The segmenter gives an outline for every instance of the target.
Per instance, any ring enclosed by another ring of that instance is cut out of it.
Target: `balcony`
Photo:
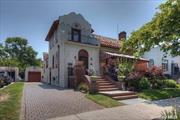
[[[76,41],[72,40],[72,38],[71,34],[68,34],[68,40],[74,42],[78,42],[79,43],[91,45],[95,46],[99,46],[100,44],[99,40],[96,39],[98,38],[95,38],[92,34],[91,36],[89,35],[90,36],[82,35],[81,36],[81,41],[79,42],[80,41]]]

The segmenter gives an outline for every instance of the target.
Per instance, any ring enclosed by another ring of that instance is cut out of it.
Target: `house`
[[[1,66],[0,69],[0,74],[6,74],[6,76],[9,76],[12,80],[14,82],[19,80],[19,71],[18,67],[7,67],[3,66],[5,67]]]
[[[61,16],[56,20],[53,23],[47,35],[45,40],[49,43],[49,50],[48,54],[44,54],[44,78],[45,82],[62,87],[69,87],[69,77],[73,74],[72,70],[73,66],[80,62],[82,62],[87,71],[93,70],[93,73],[97,75],[102,75],[104,72],[104,66],[113,61],[109,58],[118,57],[120,61],[126,60],[127,61],[136,59],[132,56],[118,53],[123,39],[121,38],[126,38],[126,32],[119,33],[119,38],[115,39],[99,35],[93,34],[94,31],[90,23],[86,20],[84,18],[81,14],[77,14],[73,12],[69,13],[69,14]],[[147,69],[147,60],[140,58],[138,61],[136,66],[141,66],[141,68]]]
[[[170,75],[171,77],[176,78],[179,76],[180,78],[180,56],[178,56],[174,57],[169,54],[167,54],[160,50],[160,47],[157,46],[153,48],[149,51],[144,54],[143,58],[148,59],[149,61],[148,67],[151,68],[153,66],[162,67],[164,71],[164,74]]]

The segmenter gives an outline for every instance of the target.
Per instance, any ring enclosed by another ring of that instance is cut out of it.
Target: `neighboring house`
[[[46,39],[49,43],[49,50],[48,54],[44,54],[44,78],[47,83],[55,85],[62,87],[68,87],[69,82],[68,79],[71,74],[72,76],[72,70],[73,66],[77,64],[81,60],[84,64],[85,68],[89,70],[93,70],[96,75],[101,75],[103,72],[103,66],[108,63],[106,58],[114,56],[118,57],[122,57],[123,58],[118,60],[130,60],[135,58],[132,56],[127,55],[119,54],[119,49],[121,45],[121,38],[126,38],[126,34],[125,32],[121,32],[118,39],[114,39],[107,37],[102,36],[93,34],[94,31],[89,23],[84,18],[82,15],[73,12],[66,15],[60,16],[57,21],[56,19],[53,23],[47,35]],[[138,65],[141,65],[141,68],[146,68],[146,66],[147,60],[143,59],[139,59]]]
[[[169,54],[167,54],[160,50],[160,47],[157,46],[157,47],[152,48],[150,51],[145,53],[143,57],[144,57],[144,58],[149,60],[149,65],[148,65],[150,69],[153,66],[162,67],[164,71],[164,74],[167,74],[171,76],[172,77],[176,77],[180,76],[179,73],[180,75],[180,56],[178,56],[174,57]]]
[[[42,78],[42,68],[41,67],[31,66],[32,67],[27,67],[25,71],[25,81],[30,82],[41,82]]]
[[[6,74],[6,76],[9,76],[12,80],[14,82],[19,80],[20,79],[19,76],[19,71],[18,67],[0,67],[0,74]]]

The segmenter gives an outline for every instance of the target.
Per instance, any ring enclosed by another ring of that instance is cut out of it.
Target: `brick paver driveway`
[[[74,92],[74,91],[69,89],[63,90],[64,89],[61,90],[56,87],[54,87],[40,83],[25,83],[24,91],[23,95],[22,106],[22,111],[21,118],[27,120],[44,120],[50,118],[59,117],[57,116],[62,116],[79,113],[93,110],[102,109],[102,107],[91,101],[85,98],[85,97],[82,93],[78,92]]]

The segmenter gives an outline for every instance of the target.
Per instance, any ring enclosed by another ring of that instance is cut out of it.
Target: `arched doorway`
[[[78,54],[78,59],[79,61],[83,61],[83,63],[86,69],[88,69],[88,60],[89,56],[87,51],[83,49],[81,49]]]

